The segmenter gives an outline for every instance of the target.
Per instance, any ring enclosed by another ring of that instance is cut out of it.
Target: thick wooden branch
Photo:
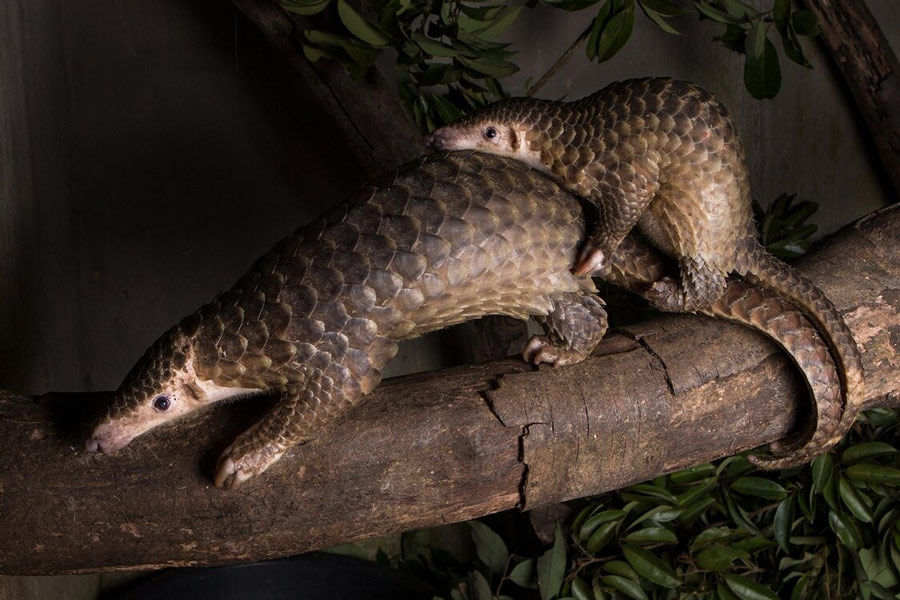
[[[676,314],[628,328],[607,338],[594,357],[572,367],[533,369],[515,358],[389,380],[344,419],[306,446],[294,449],[264,475],[231,492],[212,487],[210,477],[218,453],[266,407],[252,401],[212,409],[185,423],[159,428],[114,455],[87,455],[81,448],[86,423],[110,395],[64,394],[29,397],[0,392],[0,573],[44,574],[238,562],[292,554],[386,533],[462,520],[514,507],[527,508],[605,491],[782,438],[806,412],[806,391],[790,363],[770,342],[742,326],[700,317]],[[862,348],[867,376],[867,406],[898,406],[900,396],[900,207],[894,206],[849,227],[803,264],[803,270],[837,302]]]
[[[302,50],[302,20],[282,8],[273,0],[232,0],[233,5],[252,23],[291,66],[297,74],[300,93],[308,95],[318,103],[323,114],[334,121],[352,156],[362,166],[367,180],[423,154],[425,147],[421,134],[376,68],[371,69],[361,78],[355,79],[340,65],[326,59],[311,63],[305,57]]]
[[[858,107],[879,155],[882,164],[893,186],[895,195],[900,194],[900,63],[878,24],[863,0],[848,2],[844,0],[806,0],[806,5],[818,18],[823,38]]]

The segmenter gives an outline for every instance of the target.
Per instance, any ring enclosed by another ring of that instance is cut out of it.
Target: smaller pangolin
[[[544,323],[547,335],[534,337],[523,354],[529,362],[563,364],[580,361],[592,350],[606,330],[606,314],[591,280],[571,274],[586,231],[583,209],[578,200],[540,173],[517,161],[476,153],[462,152],[421,158],[353,195],[333,210],[274,246],[235,285],[164,333],[131,369],[116,393],[115,399],[85,444],[88,451],[112,452],[157,426],[221,400],[266,394],[281,398],[266,416],[236,439],[220,456],[215,483],[229,488],[265,470],[289,448],[310,439],[377,385],[382,368],[397,352],[397,341],[487,314],[504,314],[524,319],[534,315]],[[820,410],[839,402],[835,365],[815,330],[797,310],[770,292],[733,280],[722,297],[703,312],[737,321],[766,333],[789,353],[801,370]],[[628,237],[615,254],[605,279],[642,294],[667,271],[655,253]]]
[[[750,187],[743,145],[728,111],[712,94],[691,83],[665,78],[645,78],[616,82],[591,95],[569,103],[528,98],[510,98],[479,109],[429,135],[425,141],[436,150],[476,150],[514,158],[548,174],[561,185],[594,205],[598,218],[580,255],[575,274],[605,273],[621,241],[635,227],[658,249],[678,259],[680,278],[663,277],[644,294],[657,309],[675,312],[703,312],[724,295],[727,275],[734,272],[757,285],[774,290],[805,311],[819,327],[839,363],[844,402],[821,408],[815,431],[805,438],[772,445],[777,457],[751,457],[757,465],[767,468],[784,468],[805,462],[837,442],[853,423],[863,397],[863,370],[859,350],[841,315],[825,294],[793,269],[767,252],[757,239],[751,204]]]

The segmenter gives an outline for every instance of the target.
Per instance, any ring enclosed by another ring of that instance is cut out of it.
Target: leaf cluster
[[[848,440],[808,465],[778,473],[757,472],[743,454],[708,463],[593,498],[571,503],[571,519],[557,525],[552,546],[511,553],[506,540],[487,524],[478,521],[447,527],[465,542],[449,548],[434,535],[435,529],[404,534],[401,555],[391,560],[381,551],[378,560],[415,573],[434,584],[441,600],[605,600],[701,599],[718,600],[756,600],[838,598],[893,599],[900,583],[900,412],[877,408],[865,414]]]
[[[371,0],[359,8],[344,0],[279,0],[284,8],[303,17],[303,53],[311,61],[327,58],[338,61],[358,76],[368,70],[385,50],[393,50],[400,83],[400,96],[424,132],[457,119],[464,113],[507,96],[501,81],[519,70],[511,44],[496,40],[515,22],[523,9],[542,5],[568,11],[584,10],[600,5],[588,29],[574,44],[587,38],[586,55],[592,61],[603,62],[613,57],[631,37],[637,8],[665,32],[680,35],[671,20],[692,13],[725,27],[718,39],[725,47],[745,55],[744,78],[747,89],[756,98],[772,98],[780,88],[781,76],[778,55],[769,37],[770,28],[779,34],[786,57],[809,68],[798,38],[819,33],[815,18],[809,11],[794,9],[793,0],[775,0],[771,10],[760,11],[739,0],[630,0],[530,0],[522,5],[489,0]]]

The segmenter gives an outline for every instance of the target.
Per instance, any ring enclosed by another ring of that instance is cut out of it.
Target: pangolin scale
[[[361,190],[329,213],[284,239],[257,261],[239,282],[162,335],[129,372],[109,409],[87,442],[87,450],[111,452],[153,427],[215,401],[244,395],[271,394],[281,397],[272,410],[223,452],[214,481],[229,488],[266,469],[289,448],[308,439],[379,384],[381,370],[397,351],[397,341],[487,314],[503,314],[521,318],[535,316],[544,322],[548,335],[538,337],[526,352],[530,361],[562,364],[583,359],[606,331],[606,316],[591,279],[573,276],[572,269],[586,232],[581,203],[543,175],[518,162],[484,154],[461,152],[422,158]],[[795,358],[821,407],[836,403],[837,375],[826,348],[804,316],[773,293],[733,280],[724,296],[706,312],[743,322],[770,335]],[[627,238],[605,277],[642,293],[664,272],[660,259],[634,239]]]

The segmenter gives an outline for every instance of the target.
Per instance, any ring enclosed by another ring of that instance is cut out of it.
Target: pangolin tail
[[[836,444],[851,427],[860,409],[864,393],[864,380],[861,356],[855,341],[841,314],[823,292],[798,272],[767,252],[761,245],[754,244],[744,277],[752,283],[773,290],[799,308],[813,321],[829,348],[837,366],[842,389],[837,402],[818,397],[812,388],[816,405],[815,429],[810,432],[808,427],[792,439],[773,444],[772,449],[776,457],[750,457],[753,463],[764,469],[782,469],[803,464],[816,455]]]

